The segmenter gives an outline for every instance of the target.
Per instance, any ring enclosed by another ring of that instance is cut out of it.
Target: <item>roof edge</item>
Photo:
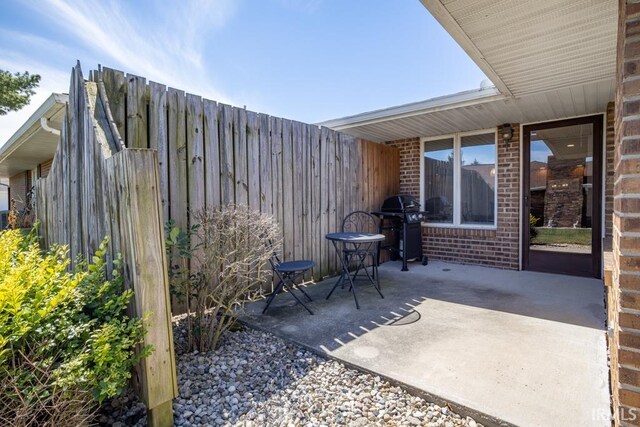
[[[441,2],[440,0],[420,0],[423,5],[429,12],[442,26],[458,44],[503,94],[512,95],[511,91],[506,84],[487,61],[482,53]]]
[[[336,130],[342,130],[351,128],[357,126],[372,124],[389,120],[409,117],[417,115],[488,102],[506,98],[509,97],[502,93],[495,87],[475,89],[433,98],[422,101],[415,102],[372,111],[350,116],[325,121],[316,124]]]
[[[40,119],[46,115],[57,105],[59,105],[61,109],[68,101],[68,94],[52,93],[36,110],[29,118],[11,137],[0,149],[0,162],[4,161],[10,154],[22,145],[27,138],[23,138],[23,137],[35,123],[40,121]],[[57,108],[55,112],[59,111]]]

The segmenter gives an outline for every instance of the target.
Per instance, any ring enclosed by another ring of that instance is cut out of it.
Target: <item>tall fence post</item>
[[[141,399],[148,409],[148,424],[152,427],[173,426],[172,399],[177,396],[177,383],[173,342],[167,266],[163,233],[162,200],[160,196],[160,184],[156,151],[144,149],[128,149],[116,154],[109,159],[113,166],[118,195],[121,224],[121,243],[125,264],[125,280],[135,289],[133,306],[136,316],[145,319],[146,334],[143,345],[151,344],[155,347],[151,355],[141,361],[137,369],[137,384]]]

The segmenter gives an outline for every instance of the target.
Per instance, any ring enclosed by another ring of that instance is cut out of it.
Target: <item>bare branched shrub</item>
[[[18,369],[6,371],[0,384],[0,424],[4,426],[21,427],[41,426],[54,427],[70,427],[91,425],[97,406],[90,392],[75,387],[55,387],[55,373],[52,365],[45,363],[37,363],[32,360],[38,356],[32,354],[28,356],[21,353],[14,358],[14,363],[19,363]]]
[[[192,237],[191,266],[189,285],[185,287],[188,293],[187,301],[189,320],[187,325],[189,350],[207,351],[216,347],[221,335],[233,322],[238,309],[261,292],[261,285],[272,277],[269,259],[281,243],[280,233],[273,217],[240,205],[214,209],[205,209],[194,214],[195,221],[198,225]]]

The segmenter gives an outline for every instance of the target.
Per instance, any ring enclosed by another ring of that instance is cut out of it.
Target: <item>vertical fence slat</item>
[[[261,211],[269,214],[273,214],[273,205],[272,168],[272,161],[270,121],[269,115],[264,114],[259,115],[259,139],[260,161],[260,189]]]
[[[127,74],[127,81],[126,112],[127,117],[126,124],[127,128],[126,135],[126,146],[130,148],[148,148],[147,123],[146,85],[146,79],[135,75]]]
[[[233,144],[235,156],[234,162],[235,178],[235,204],[248,205],[248,174],[247,151],[247,117],[245,109],[237,108],[233,109],[234,126],[233,130],[234,144]]]
[[[333,249],[324,237],[329,231],[329,176],[328,150],[329,142],[328,142],[330,130],[324,127],[321,129],[320,152],[320,225],[321,257],[321,276],[329,275],[329,258],[335,256]]]
[[[219,104],[220,114],[219,128],[220,142],[219,148],[220,152],[220,161],[221,199],[221,204],[227,204],[234,203],[235,199],[235,191],[233,139],[233,111],[231,106],[224,104]]]
[[[283,212],[283,174],[282,151],[283,138],[282,135],[282,119],[271,117],[271,125],[272,159],[272,174],[273,196],[273,213],[284,236],[285,235]]]
[[[327,143],[327,156],[328,190],[328,233],[340,231],[337,219],[337,212],[336,208],[337,204],[336,195],[336,170],[335,166],[336,152],[336,132],[331,129],[328,134]],[[328,265],[331,272],[336,271],[338,261],[332,248],[330,248],[329,257],[329,263]]]
[[[187,116],[187,167],[188,173],[189,223],[194,225],[193,215],[204,208],[205,204],[204,154],[203,141],[203,109],[202,100],[199,96],[187,94],[186,98]]]
[[[322,242],[325,241],[321,226],[321,190],[320,186],[321,178],[320,149],[320,129],[316,126],[310,127],[310,164],[311,174],[310,178],[311,198],[311,233],[310,235],[312,243],[312,260],[316,261],[317,265],[314,271],[314,279],[319,280],[322,276]]]
[[[169,154],[167,127],[166,86],[153,82],[149,82],[149,148],[156,149],[158,153],[158,162],[161,200],[163,208],[163,215],[164,221],[169,220],[169,198],[168,193],[169,169],[168,152]]]
[[[248,173],[248,203],[250,207],[256,210],[260,211],[260,166],[261,156],[259,142],[259,122],[257,113],[246,110],[247,122],[247,151]]]
[[[303,227],[303,209],[302,211],[304,196],[303,163],[301,132],[301,122],[292,121],[291,124],[291,172],[292,184],[291,201],[293,217],[292,225],[293,227],[293,259],[304,259],[303,244],[305,237]]]
[[[311,127],[303,124],[301,126],[302,133],[300,143],[302,146],[302,158],[296,161],[302,169],[302,179],[303,183],[302,192],[302,205],[303,227],[302,231],[303,245],[303,258],[313,260],[313,256],[312,243],[314,240],[311,227],[311,199],[312,195],[311,182]],[[305,276],[305,280],[310,280],[312,271],[309,271]]]
[[[203,111],[204,113],[204,146],[205,168],[205,203],[207,207],[216,207],[220,206],[220,161],[219,140],[218,117],[218,104],[214,101],[204,99]]]
[[[168,112],[168,130],[169,162],[170,166],[169,173],[170,178],[169,185],[169,196],[170,218],[175,221],[175,225],[185,230],[188,225],[188,220],[186,215],[187,205],[187,169],[186,160],[187,156],[185,121],[186,108],[185,103],[185,95],[183,91],[169,88],[167,96]]]
[[[294,248],[295,242],[294,210],[293,175],[292,121],[283,119],[282,124],[282,186],[283,208],[284,255],[285,260],[291,260],[295,258],[295,252]]]

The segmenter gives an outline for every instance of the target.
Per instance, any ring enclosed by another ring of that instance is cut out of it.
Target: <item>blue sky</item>
[[[132,73],[213,99],[257,111],[307,122],[315,122],[476,88],[485,76],[417,0],[248,0],[118,1],[52,0],[30,1],[4,0],[0,17],[0,68],[15,72],[27,70],[41,74],[43,82],[31,105],[20,112],[0,117],[0,143],[4,143],[52,91],[67,92],[70,69],[79,58],[86,73],[100,64]]]

